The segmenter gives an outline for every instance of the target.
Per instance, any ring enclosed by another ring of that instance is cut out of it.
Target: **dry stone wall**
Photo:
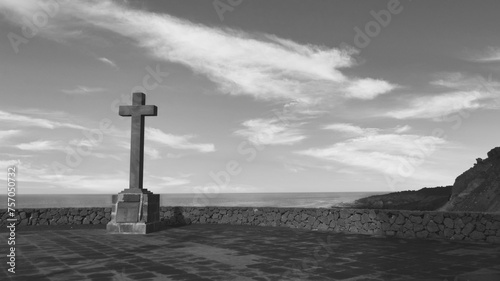
[[[106,225],[109,221],[111,217],[111,208],[51,208],[49,209],[20,209],[16,211],[16,226],[22,226],[49,225],[61,225],[84,224],[102,224]],[[0,225],[5,225],[8,223],[7,219],[9,219],[9,213],[1,213],[1,218]]]
[[[265,226],[286,227],[313,230],[373,235],[392,236],[404,238],[439,239],[473,241],[495,243],[500,243],[500,214],[469,213],[453,212],[429,212],[386,210],[368,210],[335,208],[327,209],[281,208],[212,207],[161,207],[160,218],[168,225],[207,224],[231,224]],[[111,208],[63,208],[61,209],[20,209],[16,214],[18,226],[38,225],[83,224],[107,224],[111,216]],[[0,225],[7,225],[8,213],[4,212],[1,217]]]
[[[492,243],[500,243],[500,214],[424,212],[391,210],[328,209],[267,208],[218,207],[161,207],[160,217],[170,225],[197,224],[235,224],[265,226],[278,226],[314,230],[389,236],[404,238],[441,239],[473,241],[484,241]]]

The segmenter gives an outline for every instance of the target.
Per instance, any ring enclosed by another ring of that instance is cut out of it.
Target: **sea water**
[[[328,192],[326,193],[241,193],[197,194],[184,193],[182,194],[161,194],[160,199],[160,206],[212,206],[243,207],[286,207],[309,208],[322,208],[346,206],[358,199],[369,196],[379,194],[383,194],[385,192]],[[15,209],[26,208],[41,208],[86,207],[112,207],[111,194],[58,194],[54,195],[42,194],[19,194],[15,197],[16,203]],[[7,209],[7,196],[0,196],[0,208]]]

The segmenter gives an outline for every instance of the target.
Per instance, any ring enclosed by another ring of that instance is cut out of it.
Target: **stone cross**
[[[143,172],[144,150],[144,138],[145,116],[157,116],[157,106],[153,105],[145,105],[145,93],[133,93],[133,101],[132,106],[119,106],[119,116],[132,116],[131,129],[131,139],[130,162],[130,175],[129,188],[138,192],[143,191]]]

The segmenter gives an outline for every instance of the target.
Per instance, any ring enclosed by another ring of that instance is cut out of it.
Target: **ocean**
[[[361,198],[378,194],[383,194],[385,192],[329,192],[327,193],[231,193],[209,194],[205,195],[201,194],[161,194],[160,199],[160,206],[202,206],[255,207],[287,207],[310,208],[326,208],[334,206],[345,206]],[[111,194],[59,194],[55,195],[41,194],[20,194],[15,197],[16,203],[15,209],[26,208],[51,208],[74,207],[111,207]],[[3,195],[0,198],[0,208],[7,209],[7,196]]]

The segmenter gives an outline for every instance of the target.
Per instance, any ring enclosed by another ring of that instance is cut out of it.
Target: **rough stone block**
[[[345,218],[349,217],[350,214],[349,213],[347,210],[341,210],[340,213],[340,218],[343,219],[347,219]]]
[[[313,228],[316,229],[317,229],[320,223],[319,220],[316,220],[313,225]]]
[[[421,224],[414,224],[414,232],[418,232],[423,230],[424,228],[425,227]]]
[[[474,232],[470,233],[469,237],[474,240],[484,240],[485,236],[482,232],[476,231],[472,231]]]
[[[370,210],[368,214],[369,219],[374,220],[377,216],[376,212],[374,210]]]
[[[479,223],[476,223],[476,229],[481,232],[485,232],[484,231],[486,228],[486,226],[481,223],[477,222]]]
[[[453,229],[447,228],[444,231],[444,236],[447,238],[451,238],[455,233],[455,231]]]
[[[490,236],[486,238],[486,240],[489,244],[490,243],[500,244],[500,237],[492,236]]]
[[[404,237],[407,238],[415,238],[415,233],[411,230],[406,231],[404,233]]]
[[[462,219],[460,218],[456,218],[454,222],[455,229],[456,228],[462,229],[465,225]]]
[[[405,222],[405,217],[401,214],[400,214],[395,221],[395,224],[401,225],[402,224]]]
[[[358,229],[354,226],[350,226],[348,230],[348,232],[353,233],[358,233],[359,232]]]
[[[410,220],[406,220],[405,224],[404,225],[403,224],[404,228],[409,229],[413,229],[413,224]]]
[[[484,233],[485,235],[490,236],[495,236],[496,231],[494,230],[489,229],[491,230],[486,230]]]
[[[362,225],[361,221],[356,221],[354,224],[358,230],[362,229],[363,227],[363,223]]]
[[[318,230],[324,231],[328,230],[328,225],[327,225],[323,223],[322,223],[318,226]]]
[[[454,228],[454,222],[453,220],[449,218],[445,218],[444,221],[444,225],[448,228]]]
[[[426,213],[423,218],[422,223],[424,226],[428,224],[430,220],[430,215],[427,213]]]
[[[437,232],[439,231],[439,227],[438,226],[435,222],[431,220],[427,225],[427,230],[431,233]]]
[[[411,217],[410,215],[410,221],[414,223],[420,224],[422,222],[422,218],[420,216],[416,216],[412,215]]]
[[[462,230],[462,234],[466,236],[467,236],[473,231],[475,227],[474,224],[470,223],[467,223]]]

